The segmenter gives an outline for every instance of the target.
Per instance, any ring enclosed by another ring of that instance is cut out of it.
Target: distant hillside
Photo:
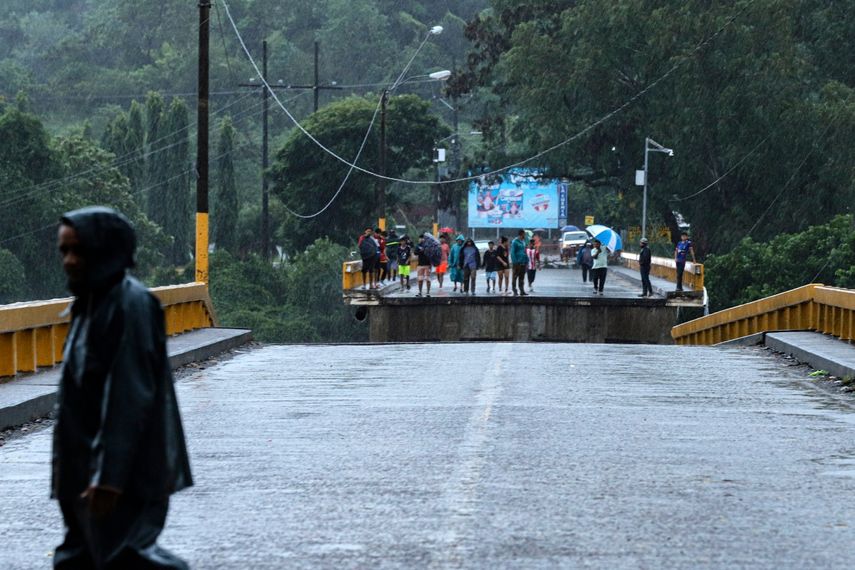
[[[4,0],[0,23],[0,96],[10,98],[25,90],[36,113],[52,115],[48,123],[53,127],[84,118],[95,120],[113,105],[125,107],[132,98],[140,99],[150,90],[179,94],[195,92],[198,12],[196,2],[185,0],[142,2],[135,0]],[[412,0],[317,0],[298,2],[275,0],[226,0],[250,49],[259,57],[261,40],[266,37],[270,45],[270,76],[285,83],[307,83],[313,79],[313,43],[321,43],[321,80],[348,86],[349,91],[362,92],[372,87],[361,84],[384,82],[395,76],[405,62],[407,50],[415,48],[431,25],[442,24],[446,31],[423,50],[412,68],[412,75],[462,64],[468,46],[462,32],[465,22],[489,4],[487,0],[416,1]],[[211,14],[212,91],[239,91],[238,83],[247,81],[255,74],[242,53],[219,0]]]

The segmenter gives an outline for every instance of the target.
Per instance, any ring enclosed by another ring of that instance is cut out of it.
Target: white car
[[[577,231],[568,231],[563,233],[560,244],[561,246],[561,259],[564,261],[569,261],[575,263],[576,253],[589,239],[587,232],[581,230]]]

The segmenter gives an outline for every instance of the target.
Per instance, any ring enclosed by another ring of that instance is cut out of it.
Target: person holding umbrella
[[[606,279],[608,260],[608,254],[607,250],[597,238],[593,242],[593,248],[591,254],[593,261],[593,266],[592,270],[594,291],[593,294],[603,295],[604,284]]]

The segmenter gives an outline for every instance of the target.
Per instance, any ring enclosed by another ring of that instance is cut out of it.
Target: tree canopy
[[[328,155],[300,132],[294,132],[277,154],[271,173],[275,192],[283,204],[293,212],[303,215],[311,215],[323,209],[336,193],[349,170],[348,166]],[[322,214],[310,219],[300,219],[290,214],[286,216],[281,229],[281,240],[291,246],[291,251],[299,251],[319,237],[327,236],[339,243],[350,244],[364,227],[375,223],[376,213],[375,189],[378,183],[375,178],[355,171],[341,190],[341,198],[334,201]],[[413,95],[389,97],[387,116],[387,144],[386,171],[388,176],[399,177],[409,171],[423,169],[431,164],[434,142],[449,133],[429,111],[429,103]],[[378,107],[378,99],[350,98],[332,103],[311,116],[305,123],[306,129],[329,149],[350,162],[355,158]],[[375,122],[357,165],[374,171],[378,170],[380,141],[379,134],[379,120]],[[393,205],[396,196],[390,193],[388,198]]]

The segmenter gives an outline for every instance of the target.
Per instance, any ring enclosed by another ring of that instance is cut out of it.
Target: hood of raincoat
[[[74,210],[63,215],[60,220],[62,224],[73,227],[77,234],[85,261],[85,276],[81,282],[68,283],[69,289],[76,295],[90,291],[104,289],[121,278],[127,270],[135,265],[134,256],[136,245],[136,236],[131,222],[122,214],[110,208],[98,206]]]
[[[465,241],[465,237],[461,234],[459,234],[456,239],[456,241]]]

